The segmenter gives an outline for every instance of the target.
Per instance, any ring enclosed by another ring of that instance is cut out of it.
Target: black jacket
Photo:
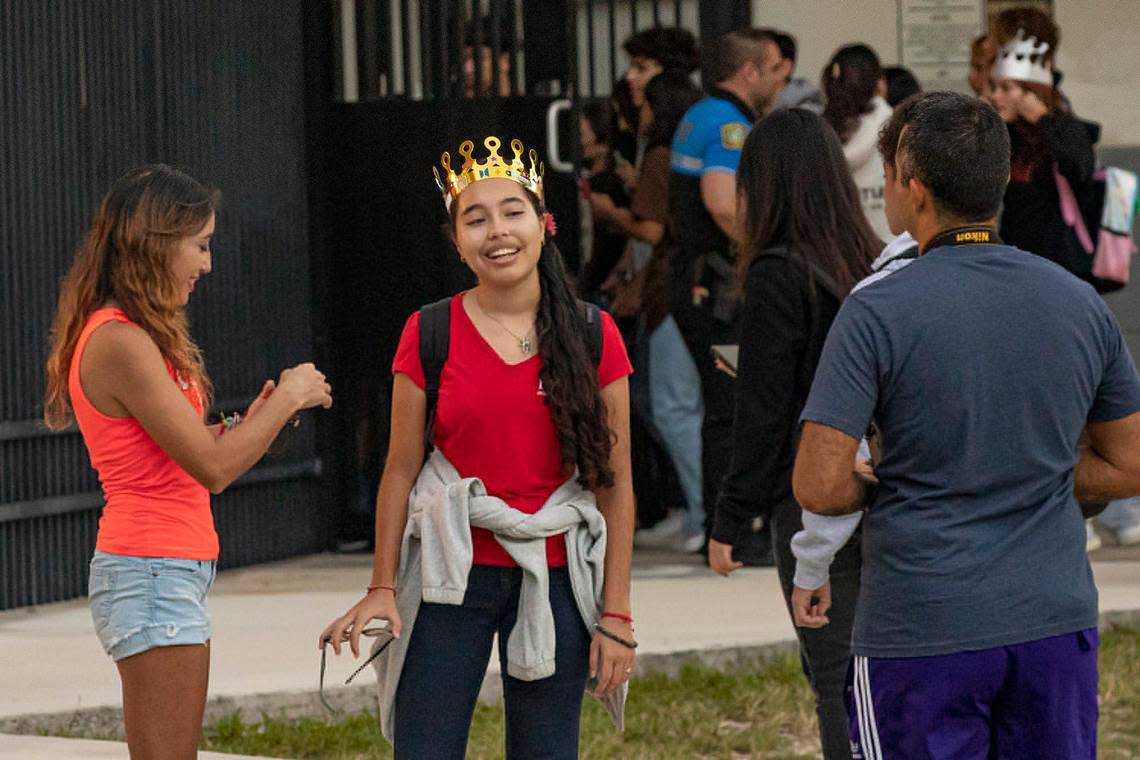
[[[735,386],[736,397],[732,460],[716,508],[712,538],[735,546],[756,516],[768,517],[774,505],[791,496],[791,478],[799,437],[799,417],[808,395],[826,336],[841,301],[815,278],[810,278],[806,267],[781,248],[760,254],[750,267],[741,319],[739,366]]]
[[[1011,127],[1011,139],[1015,160],[1013,175],[1004,196],[1000,233],[1006,243],[1056,262],[1073,272],[1084,263],[1074,250],[1072,233],[1061,216],[1059,197],[1053,172],[1054,163],[1072,187],[1078,199],[1089,189],[1095,164],[1095,158],[1089,129],[1085,123],[1069,115],[1043,116],[1037,126],[1040,142],[1033,151],[1036,160],[1030,167],[1022,165],[1021,171],[1029,169],[1029,177],[1019,176],[1018,155],[1026,151],[1026,137],[1015,127]]]

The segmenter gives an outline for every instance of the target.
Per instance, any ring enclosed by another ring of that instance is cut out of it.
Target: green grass
[[[768,665],[729,675],[696,665],[686,667],[678,679],[650,676],[636,680],[631,687],[625,735],[618,735],[598,702],[587,698],[583,713],[581,757],[589,758],[624,758],[628,760],[671,758],[730,758],[737,755],[771,758],[811,758],[817,745],[811,696],[795,658],[788,656]],[[207,728],[202,749],[245,754],[295,758],[332,758],[338,760],[391,757],[390,748],[380,735],[375,715],[363,712],[333,722],[311,719],[288,722],[267,718],[247,724],[237,714]],[[467,757],[485,759],[502,758],[504,729],[502,707],[477,706]]]
[[[1098,757],[1104,760],[1129,760],[1140,757],[1140,628],[1118,628],[1105,632],[1102,636],[1100,655],[1100,715]]]
[[[811,696],[794,657],[789,657],[727,675],[697,664],[686,667],[678,679],[650,675],[632,682],[625,735],[616,734],[600,706],[588,698],[583,715],[581,757],[633,760],[758,758],[788,760],[817,757],[818,750]],[[310,719],[288,722],[268,718],[248,723],[236,714],[207,728],[202,749],[289,758],[327,758],[331,760],[391,758],[390,748],[380,735],[375,715],[361,712],[332,722]],[[1104,633],[1100,657],[1101,720],[1099,757],[1109,760],[1140,758],[1140,629],[1120,628]],[[501,708],[480,705],[475,715],[468,758],[502,758],[503,717]]]

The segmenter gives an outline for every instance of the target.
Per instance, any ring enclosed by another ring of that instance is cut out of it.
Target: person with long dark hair
[[[776,111],[756,125],[745,142],[737,175],[740,214],[743,220],[739,244],[739,278],[744,290],[731,464],[718,502],[709,547],[709,565],[723,576],[742,566],[732,559],[732,547],[746,535],[757,516],[772,524],[773,552],[785,600],[790,604],[796,562],[789,544],[802,525],[801,510],[792,494],[791,479],[798,439],[798,418],[807,397],[826,335],[844,297],[868,273],[881,244],[866,221],[837,136],[822,118],[800,108]],[[804,671],[815,692],[824,758],[849,758],[848,721],[843,699],[861,562],[857,536],[838,553],[831,567],[831,626],[817,630],[797,628]]]
[[[893,108],[886,102],[887,85],[877,54],[869,47],[861,43],[840,48],[826,65],[821,75],[821,81],[826,100],[823,117],[832,126],[842,142],[844,154],[859,192],[863,211],[880,240],[886,241],[892,238],[885,216],[883,196],[884,183],[882,162],[877,149],[878,133],[891,114]]]
[[[322,632],[317,645],[331,643],[337,654],[346,639],[356,656],[368,621],[384,618],[395,637],[378,660],[381,728],[400,758],[462,758],[494,637],[498,635],[506,720],[506,757],[577,758],[580,709],[585,688],[606,699],[616,721],[634,663],[630,578],[634,513],[629,460],[628,357],[614,322],[573,297],[559,250],[545,227],[542,169],[533,150],[525,162],[521,142],[511,141],[512,158],[500,156],[500,140],[488,136],[486,160],[475,160],[470,140],[460,146],[464,164],[454,169],[446,152],[438,176],[455,250],[477,278],[477,286],[409,317],[395,355],[390,447],[377,499],[376,544],[372,580],[364,597]],[[442,369],[429,387],[420,340],[442,327],[449,337]],[[430,426],[434,450],[424,462],[424,430]],[[426,324],[442,305],[445,321]],[[601,335],[591,341],[590,316]],[[429,390],[437,397],[428,417]]]
[[[246,414],[229,416],[221,426],[204,422],[212,393],[201,352],[190,336],[185,308],[199,280],[211,271],[211,245],[219,194],[180,171],[160,164],[138,167],[117,180],[103,200],[60,290],[47,366],[46,423],[59,430],[75,419],[106,497],[89,574],[89,601],[97,635],[121,676],[125,733],[132,758],[196,758],[207,692],[211,631],[206,598],[214,579],[219,547],[209,500],[257,463],[280,431],[301,409],[332,404],[330,387],[312,363],[285,370],[277,382],[267,381]]]
[[[673,138],[669,209],[669,311],[684,339],[699,373],[704,414],[702,424],[702,501],[706,509],[716,504],[731,450],[733,380],[716,369],[711,346],[736,343],[739,332],[739,303],[732,238],[737,230],[736,170],[745,137],[757,119],[774,109],[792,71],[793,63],[783,55],[774,30],[742,29],[727,33],[717,41],[703,71],[709,94],[687,111]],[[766,543],[758,531],[750,544],[738,546],[738,556],[754,565],[771,565]]]

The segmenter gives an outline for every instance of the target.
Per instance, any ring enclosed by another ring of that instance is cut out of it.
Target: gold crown
[[[536,195],[540,202],[544,202],[543,185],[544,165],[538,161],[537,153],[532,148],[528,153],[529,169],[523,160],[524,146],[519,139],[512,140],[510,145],[514,158],[508,163],[498,154],[501,142],[496,136],[487,136],[483,142],[488,151],[487,159],[481,163],[472,159],[474,144],[471,140],[464,141],[459,148],[459,153],[465,159],[457,174],[451,167],[451,154],[445,151],[440,158],[444,172],[442,177],[437,167],[432,167],[436,182],[441,191],[446,208],[450,210],[452,202],[462,191],[475,182],[490,178],[503,178],[512,180]]]

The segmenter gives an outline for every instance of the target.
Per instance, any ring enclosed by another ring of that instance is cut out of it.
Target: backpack
[[[449,352],[450,334],[450,316],[451,302],[456,296],[448,297],[422,307],[419,311],[419,350],[421,366],[424,374],[426,402],[425,415],[425,452],[431,452],[441,375]],[[596,367],[601,361],[604,340],[602,326],[601,312],[597,305],[579,300],[579,310],[587,329],[587,348]]]
[[[1079,276],[1091,282],[1100,293],[1111,292],[1120,289],[1129,281],[1130,258],[1138,249],[1132,237],[1132,228],[1139,200],[1137,175],[1124,169],[1109,167],[1097,170],[1082,197],[1078,198],[1069,182],[1054,164],[1054,173],[1063,219],[1070,228],[1081,250],[1092,259],[1085,275],[1083,266]]]

